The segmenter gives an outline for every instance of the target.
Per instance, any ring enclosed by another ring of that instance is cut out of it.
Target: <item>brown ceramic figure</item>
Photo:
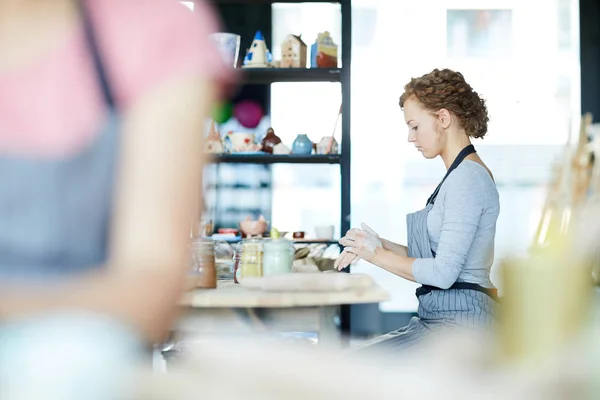
[[[273,152],[273,147],[278,144],[281,143],[281,139],[277,136],[276,136],[274,131],[273,128],[269,128],[265,137],[262,142],[262,150],[267,153],[272,154]]]

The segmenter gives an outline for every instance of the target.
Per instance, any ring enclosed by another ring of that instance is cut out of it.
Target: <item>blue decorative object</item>
[[[312,153],[313,148],[313,144],[306,134],[299,134],[294,141],[292,147],[292,154],[304,155],[308,155]]]
[[[263,35],[261,31],[257,31],[249,49],[244,59],[243,66],[245,68],[263,68],[270,67],[272,62],[272,55],[267,46]]]

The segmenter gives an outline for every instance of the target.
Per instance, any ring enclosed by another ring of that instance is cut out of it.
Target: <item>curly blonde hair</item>
[[[481,98],[465,80],[461,73],[449,69],[435,70],[418,78],[413,78],[405,86],[399,102],[401,109],[409,98],[415,98],[427,111],[436,112],[443,108],[455,115],[468,136],[476,138],[483,138],[487,132],[487,127],[489,119],[485,100]]]

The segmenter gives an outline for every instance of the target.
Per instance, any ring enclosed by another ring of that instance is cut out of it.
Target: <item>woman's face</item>
[[[405,120],[409,130],[408,139],[409,143],[414,144],[418,151],[422,153],[425,158],[430,159],[437,157],[442,151],[444,144],[443,135],[439,133],[436,128],[437,122],[437,118],[435,115],[421,107],[415,99],[409,98],[404,103],[404,112]]]

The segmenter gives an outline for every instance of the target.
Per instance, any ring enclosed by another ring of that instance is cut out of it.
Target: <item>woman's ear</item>
[[[447,109],[443,108],[438,111],[438,117],[440,125],[443,129],[446,129],[451,125],[452,117],[450,113]]]

